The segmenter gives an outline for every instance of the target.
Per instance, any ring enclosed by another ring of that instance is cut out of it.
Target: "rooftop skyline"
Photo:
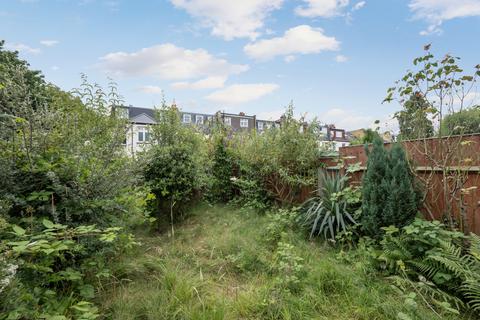
[[[184,111],[212,113],[218,110],[235,113],[255,114],[261,119],[277,119],[292,99],[297,112],[349,130],[372,125],[375,120],[388,121],[390,115],[400,108],[396,103],[381,105],[387,89],[411,66],[413,58],[422,54],[423,44],[432,43],[432,52],[439,57],[447,53],[462,57],[462,65],[468,70],[478,63],[479,42],[475,40],[480,29],[480,0],[391,0],[387,1],[309,0],[272,0],[226,1],[202,0],[115,1],[97,0],[11,0],[0,3],[0,27],[8,49],[19,50],[22,57],[31,63],[32,68],[42,70],[48,80],[67,90],[80,86],[80,73],[86,73],[90,80],[105,85],[109,76],[117,82],[126,104],[142,107],[152,107],[160,104],[163,92],[168,103],[174,100]]]

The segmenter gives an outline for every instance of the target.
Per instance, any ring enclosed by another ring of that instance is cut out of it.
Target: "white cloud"
[[[348,61],[348,57],[347,57],[343,55],[338,55],[335,57],[335,61],[341,63],[346,62]]]
[[[294,55],[289,55],[284,58],[285,62],[289,63],[294,61],[296,58]]]
[[[206,77],[226,77],[246,71],[249,67],[246,65],[239,65],[231,64],[225,60],[214,57],[210,53],[203,49],[188,50],[168,43],[145,48],[133,53],[120,52],[110,53],[100,58],[100,67],[107,71],[117,76],[152,76],[166,79],[179,80],[196,79]]]
[[[437,34],[441,33],[441,24],[445,21],[457,18],[476,16],[480,16],[480,0],[410,0],[409,7],[414,14],[414,18],[424,20],[429,24],[426,30],[420,32],[421,35]]]
[[[224,87],[225,81],[226,81],[226,77],[220,76],[212,76],[193,82],[188,82],[184,81],[180,82],[176,82],[171,85],[173,89],[192,89],[196,90],[205,89],[215,89]]]
[[[304,6],[299,6],[295,8],[295,13],[300,16],[307,17],[333,17],[342,14],[342,10],[349,4],[349,0],[302,0],[307,4]]]
[[[162,89],[158,86],[150,85],[146,85],[138,88],[138,90],[144,93],[149,94],[161,94],[163,93]]]
[[[50,47],[57,45],[60,42],[56,40],[41,40],[40,43],[41,44],[45,46]]]
[[[362,8],[366,5],[366,1],[361,1],[357,3],[352,7],[352,11],[356,11],[361,9]]]
[[[7,43],[6,45],[5,43],[5,48],[9,50],[22,52],[24,53],[33,54],[37,54],[41,53],[41,50],[38,48],[33,48],[25,44],[19,43]]]
[[[271,93],[279,88],[278,84],[266,83],[259,83],[257,84],[236,84],[229,86],[224,89],[216,91],[207,96],[206,95],[206,99],[217,103],[228,104],[226,105],[232,104],[245,103],[251,101],[256,100],[266,95]]]
[[[362,128],[369,128],[373,124],[375,120],[372,116],[362,115],[357,114],[351,110],[349,110],[338,108],[333,108],[320,115],[319,120],[325,123],[330,124],[334,124],[338,128],[349,130],[352,130]]]
[[[200,19],[203,25],[210,28],[213,35],[221,37],[227,40],[231,40],[235,38],[247,38],[254,39],[259,36],[261,30],[264,26],[264,21],[272,11],[280,8],[282,4],[283,0],[254,0],[232,1],[206,0],[170,0],[175,7],[186,10],[190,15]]]
[[[277,109],[279,110],[265,111],[257,113],[257,119],[262,120],[267,120],[274,121],[280,119],[281,116],[285,113],[285,109]]]
[[[326,36],[321,28],[313,28],[307,25],[300,25],[286,31],[282,37],[261,40],[246,45],[244,48],[245,53],[250,57],[260,60],[267,60],[279,55],[309,54],[318,53],[324,51],[329,51],[338,50],[341,44],[333,37]]]
[[[51,70],[53,71],[57,71],[61,68],[55,65],[51,67]]]

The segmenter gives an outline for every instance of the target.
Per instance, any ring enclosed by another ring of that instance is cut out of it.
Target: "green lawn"
[[[271,219],[252,212],[219,206],[211,207],[204,205],[195,209],[186,221],[176,227],[174,239],[168,235],[154,236],[139,236],[142,246],[114,266],[121,279],[112,288],[102,292],[102,304],[105,312],[113,319],[426,319],[440,319],[431,310],[419,304],[415,307],[405,302],[405,298],[393,289],[387,281],[376,275],[363,259],[339,259],[339,253],[322,244],[306,241],[299,232],[288,231],[281,240],[292,245],[287,251],[287,260],[290,255],[302,258],[298,280],[289,291],[283,285],[293,273],[287,268],[280,272],[276,258],[277,245],[265,243],[265,233]],[[450,319],[443,314],[441,319]]]

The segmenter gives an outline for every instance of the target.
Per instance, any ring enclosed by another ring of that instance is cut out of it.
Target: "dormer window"
[[[225,117],[224,119],[224,123],[229,126],[231,126],[231,117]]]
[[[264,123],[260,121],[257,123],[258,130],[263,130],[263,127]]]
[[[203,115],[197,115],[195,116],[196,122],[196,124],[199,125],[203,125],[204,121],[204,119]]]
[[[248,119],[240,119],[240,127],[244,128],[248,128]]]

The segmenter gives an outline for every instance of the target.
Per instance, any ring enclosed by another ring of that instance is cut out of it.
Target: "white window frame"
[[[198,125],[203,125],[204,123],[204,116],[202,115],[196,115],[195,118],[195,123]]]
[[[191,114],[183,114],[182,118],[182,122],[185,123],[191,123]]]
[[[225,117],[224,119],[224,123],[229,126],[231,126],[231,117]]]
[[[147,138],[148,128],[144,126],[141,126],[137,128],[137,141],[140,143],[148,142],[150,140],[149,137],[150,136],[148,133],[148,140]]]
[[[259,130],[263,130],[264,126],[264,123],[262,121],[258,121],[257,125],[258,129]]]
[[[243,128],[248,128],[249,126],[248,119],[244,118],[241,118],[240,121],[240,127]]]

